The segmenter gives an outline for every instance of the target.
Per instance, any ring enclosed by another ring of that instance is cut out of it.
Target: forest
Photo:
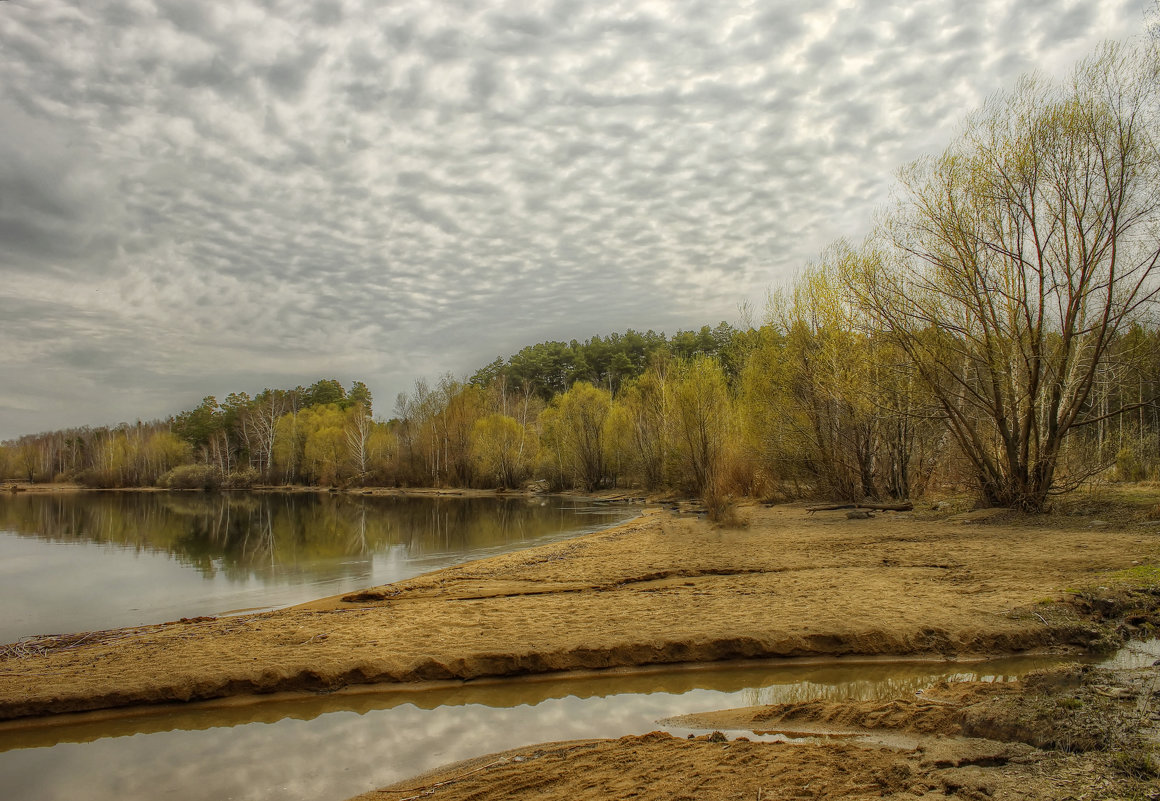
[[[269,484],[518,488],[533,480],[553,489],[635,488],[700,495],[712,510],[734,497],[915,498],[934,487],[973,488],[986,504],[1040,510],[1051,496],[1095,479],[1160,480],[1160,329],[1156,322],[1160,211],[1156,61],[1128,48],[1108,44],[1059,85],[1029,77],[973,114],[946,152],[919,160],[900,171],[896,200],[862,241],[833,243],[768,300],[761,323],[709,327],[668,335],[630,330],[588,340],[532,344],[467,376],[421,380],[397,398],[389,415],[376,414],[367,386],[324,379],[308,386],[208,398],[166,421],[31,434],[0,445],[0,475],[36,481],[74,481],[97,487],[227,488]]]

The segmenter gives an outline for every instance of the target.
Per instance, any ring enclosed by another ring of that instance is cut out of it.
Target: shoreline
[[[213,489],[185,489],[148,486],[114,487],[90,487],[79,484],[50,482],[32,483],[8,479],[0,481],[0,493],[22,494],[73,493],[171,493],[180,495],[209,493],[312,494],[382,497],[499,498],[506,497],[523,498],[557,496],[591,498],[598,503],[651,503],[676,500],[678,496],[671,493],[636,493],[625,490],[597,490],[589,492],[574,490],[551,491],[535,489],[487,489],[444,487],[400,487],[360,486],[344,487],[301,485],[255,485],[251,487],[224,487]]]
[[[755,670],[772,677],[805,671],[869,671],[876,677],[887,671],[908,675],[924,670],[978,673],[978,665],[993,665],[1001,671],[1021,670],[1028,660],[1039,667],[1090,657],[1051,650],[1039,650],[1014,656],[945,658],[874,656],[784,658],[642,666],[474,679],[351,685],[326,693],[283,691],[260,695],[234,695],[198,701],[112,708],[0,721],[0,753],[19,741],[21,748],[83,742],[99,737],[219,728],[252,723],[275,723],[289,718],[308,721],[334,712],[376,712],[409,704],[428,711],[446,705],[479,704],[504,706],[530,705],[568,698],[586,700],[608,695],[666,693],[677,695],[705,686],[703,676],[734,676]],[[729,692],[745,679],[710,685],[714,691]]]
[[[1109,633],[1065,603],[1064,588],[1088,584],[1102,572],[1125,569],[1142,558],[1160,563],[1160,544],[1144,530],[1119,532],[1066,529],[924,520],[908,513],[863,520],[807,514],[802,505],[746,508],[751,524],[743,529],[717,529],[705,521],[653,507],[627,523],[565,541],[447,568],[390,585],[270,612],[233,617],[187,620],[61,639],[38,653],[0,660],[0,719],[290,691],[327,692],[351,685],[529,675],[561,671],[778,657],[995,655],[1049,646],[1091,647]]]

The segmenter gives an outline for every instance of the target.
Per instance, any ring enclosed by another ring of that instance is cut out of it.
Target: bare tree
[[[1059,481],[1056,471],[1065,439],[1074,428],[1099,421],[1088,401],[1112,340],[1155,303],[1160,252],[1160,173],[1157,150],[1157,61],[1152,55],[1108,45],[1078,68],[1072,81],[1062,88],[1026,78],[1011,95],[995,98],[970,120],[963,137],[940,157],[917,162],[905,171],[903,202],[886,224],[887,244],[867,249],[848,260],[846,274],[855,302],[868,312],[877,335],[888,337],[906,352],[937,401],[988,502],[1038,511]]]

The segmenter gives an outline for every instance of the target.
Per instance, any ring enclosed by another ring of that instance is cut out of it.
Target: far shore
[[[604,490],[585,492],[573,490],[551,491],[527,488],[509,489],[502,488],[492,489],[442,487],[398,487],[364,486],[339,487],[307,485],[273,485],[259,484],[251,487],[235,488],[222,488],[209,491],[226,493],[245,492],[268,493],[335,494],[380,497],[533,497],[543,495],[565,495],[594,498],[604,501],[644,502],[672,498],[672,493],[660,494],[621,490]],[[0,492],[15,493],[132,492],[168,492],[185,494],[208,492],[201,489],[174,489],[150,486],[103,488],[68,482],[49,482],[33,483],[9,479],[0,481]]]

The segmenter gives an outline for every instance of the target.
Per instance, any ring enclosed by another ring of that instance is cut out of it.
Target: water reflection
[[[828,662],[822,665],[772,661],[712,668],[605,672],[594,675],[468,683],[429,689],[406,688],[304,697],[262,703],[194,705],[104,720],[86,716],[36,729],[9,723],[0,727],[0,783],[12,799],[135,798],[341,799],[462,759],[538,742],[642,733],[656,729],[661,718],[742,706],[816,698],[881,698],[906,695],[943,678],[1002,681],[1062,661],[1057,657],[1025,657],[983,662]],[[689,730],[670,728],[680,736]]]
[[[816,699],[853,700],[908,696],[936,681],[1005,681],[1031,670],[1059,664],[1059,656],[1024,656],[978,662],[872,661],[827,660],[824,665],[795,660],[604,671],[449,683],[441,685],[383,685],[355,688],[324,695],[294,695],[279,699],[257,696],[153,709],[88,714],[50,719],[32,725],[0,721],[0,751],[147,733],[227,727],[255,723],[274,723],[286,719],[309,721],[338,711],[363,715],[407,705],[426,710],[481,705],[496,709],[532,706],[557,698],[592,699],[660,694],[678,697],[702,689],[736,697],[738,707]]]
[[[0,624],[0,643],[31,635],[131,625],[202,614],[217,614],[244,608],[270,608],[396,580],[442,566],[544,542],[612,524],[634,513],[626,507],[594,506],[579,498],[488,498],[374,497],[324,494],[248,493],[77,493],[0,495],[0,601],[6,613]]]

